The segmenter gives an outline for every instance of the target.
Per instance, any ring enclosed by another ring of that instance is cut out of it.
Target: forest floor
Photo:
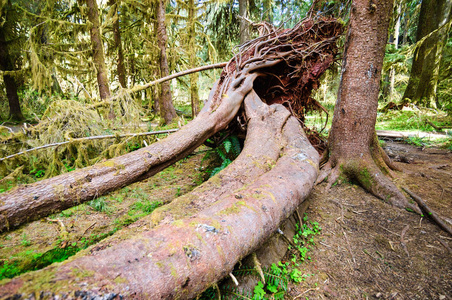
[[[311,202],[307,212],[310,219],[318,222],[322,228],[322,232],[311,254],[312,261],[304,266],[301,272],[313,275],[300,285],[292,285],[289,297],[300,299],[452,299],[452,237],[431,221],[416,214],[393,207],[367,193],[361,188],[350,183],[342,183],[331,188],[329,192],[323,194],[325,183],[316,187],[310,197]],[[421,148],[401,143],[387,142],[384,148],[403,171],[395,181],[398,186],[405,186],[418,195],[452,227],[452,152],[436,148]]]
[[[316,187],[310,197],[310,205],[307,211],[308,218],[319,223],[322,229],[310,254],[312,261],[301,264],[301,272],[310,275],[300,284],[291,283],[284,298],[289,299],[452,299],[452,238],[429,220],[413,213],[390,206],[370,195],[358,186],[348,182],[343,182],[332,187],[329,192],[323,194],[325,183]],[[161,205],[193,189],[208,177],[205,147],[151,178],[94,200],[41,220],[30,223],[16,230],[0,234],[0,277],[10,276],[21,269],[37,269],[50,262],[62,260],[82,248],[88,246],[126,226],[133,227],[135,220],[151,212],[157,205]],[[435,148],[422,149],[411,145],[389,141],[385,145],[385,149],[403,171],[395,180],[398,186],[405,186],[422,198],[452,227],[452,155],[451,151]],[[284,258],[275,256],[275,262]]]

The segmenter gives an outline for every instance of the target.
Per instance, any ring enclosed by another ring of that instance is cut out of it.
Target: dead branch
[[[443,221],[441,219],[433,210],[429,208],[422,198],[412,192],[407,188],[406,187],[402,187],[403,190],[408,193],[411,197],[419,206],[427,215],[429,217],[435,222],[436,222],[438,226],[451,235],[452,235],[452,229]]]

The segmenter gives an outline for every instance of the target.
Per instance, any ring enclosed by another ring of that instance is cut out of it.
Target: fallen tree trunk
[[[182,217],[168,212],[167,220],[154,227],[156,212],[141,220],[142,227],[122,230],[116,235],[84,251],[68,261],[26,274],[5,283],[0,287],[0,298],[35,299],[42,297],[49,299],[94,299],[117,299],[121,297],[139,299],[187,299],[193,297],[232,271],[237,262],[262,244],[269,235],[277,229],[280,223],[294,211],[310,192],[317,176],[319,155],[310,144],[299,123],[282,105],[277,104],[270,106],[263,104],[255,93],[251,92],[246,98],[245,107],[249,121],[248,136],[256,140],[265,138],[274,159],[268,157],[266,148],[253,148],[257,153],[253,158],[245,150],[239,157],[245,164],[241,171],[238,165],[232,165],[205,184],[216,185],[224,172],[230,174],[234,169],[243,175],[248,170],[247,165],[264,161],[267,165],[263,166],[264,173],[258,172],[248,178],[239,189],[221,188],[223,196],[211,200],[210,196],[192,199],[192,205],[199,208],[196,212]],[[278,133],[269,137],[268,132]]]
[[[187,155],[199,146],[208,138],[228,126],[237,116],[245,125],[248,117],[242,113],[238,113],[245,96],[254,89],[266,104],[282,103],[294,116],[303,122],[305,109],[318,106],[310,96],[311,91],[319,86],[319,78],[333,61],[337,51],[335,42],[342,29],[341,25],[334,19],[324,19],[316,21],[308,19],[289,30],[271,31],[266,33],[261,37],[248,43],[244,49],[226,65],[219,80],[213,88],[205,107],[194,120],[162,141],[136,151],[95,165],[31,184],[17,187],[8,192],[0,194],[0,231],[11,229],[25,223],[51,214],[84,202],[153,175]]]

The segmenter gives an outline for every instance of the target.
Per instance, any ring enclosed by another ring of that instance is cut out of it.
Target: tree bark
[[[110,96],[110,92],[108,80],[108,73],[105,61],[103,47],[102,38],[100,30],[100,26],[98,10],[97,1],[95,0],[85,0],[88,7],[88,19],[91,24],[90,30],[91,42],[93,53],[93,58],[97,73],[97,79],[100,97],[102,101],[107,100]],[[115,118],[114,112],[110,110],[109,118]]]
[[[421,6],[417,31],[416,36],[417,42],[422,42],[415,49],[409,82],[402,98],[404,103],[411,102],[421,106],[436,107],[436,91],[438,82],[439,70],[443,50],[448,34],[450,27],[448,23],[451,15],[452,1],[446,0],[423,0]]]
[[[165,77],[169,75],[169,71],[166,52],[166,47],[168,38],[167,35],[165,21],[165,0],[158,0],[157,11],[157,28],[158,46],[160,50],[160,71],[161,77]],[[161,84],[161,91],[159,101],[160,115],[163,119],[166,124],[168,124],[177,116],[172,100],[170,82],[165,82]]]
[[[329,160],[323,169],[318,181],[320,182],[328,176],[328,190],[341,174],[351,179],[357,180],[364,188],[376,196],[397,206],[414,208],[397,188],[382,172],[386,174],[391,172],[388,166],[392,166],[387,156],[379,145],[375,130],[381,73],[388,32],[389,22],[392,11],[393,0],[379,1],[377,5],[365,0],[355,0],[352,4],[349,28],[343,62],[341,80],[330,133],[328,143]]]
[[[238,157],[248,166],[269,160],[266,148],[258,146],[263,139],[270,148],[273,158],[262,174],[255,173],[244,182],[237,180],[244,188],[230,190],[231,186],[219,187],[223,182],[228,183],[228,178],[222,177],[222,173],[233,174],[229,168],[245,175],[249,169],[237,164],[232,165],[205,184],[212,186],[217,186],[222,192],[213,199],[209,193],[207,198],[188,194],[182,201],[190,211],[181,219],[177,209],[168,212],[166,221],[155,222],[154,213],[140,221],[139,229],[127,229],[95,246],[84,251],[69,261],[49,267],[40,271],[29,273],[4,283],[0,288],[0,297],[31,298],[33,294],[41,294],[51,299],[85,297],[152,299],[188,299],[192,298],[231,272],[236,263],[261,245],[271,233],[277,229],[280,223],[290,215],[308,195],[317,176],[318,154],[309,143],[297,120],[280,104],[269,106],[261,102],[255,93],[251,91],[245,99],[246,114],[250,117],[250,126],[248,135],[254,139],[250,151],[245,152]],[[202,193],[203,185],[197,191]]]
[[[8,23],[12,22],[10,18],[2,12],[4,10],[8,11],[8,7],[0,10],[1,15],[5,19],[4,23],[0,25],[0,69],[3,71],[13,71],[15,70],[13,61],[17,59],[10,54],[9,46],[9,42],[7,38],[8,33],[6,32],[7,28],[12,27]],[[14,121],[20,121],[24,120],[23,114],[22,114],[18,95],[17,90],[18,89],[16,80],[13,75],[5,74],[3,77],[4,82],[9,105],[9,118]]]

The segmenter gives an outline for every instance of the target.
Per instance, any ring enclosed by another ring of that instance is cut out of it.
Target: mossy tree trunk
[[[9,45],[11,40],[7,36],[15,33],[6,31],[10,30],[14,30],[14,24],[11,24],[14,19],[7,15],[10,9],[13,9],[7,4],[3,7],[2,7],[0,12],[1,16],[4,21],[0,25],[0,69],[3,71],[15,71],[14,65],[17,58],[13,55],[11,53]],[[3,80],[5,85],[9,106],[9,118],[14,121],[20,121],[24,120],[24,118],[21,110],[19,97],[17,92],[18,88],[16,79],[13,75],[9,74],[3,74]]]
[[[160,73],[161,77],[165,77],[169,75],[169,70],[166,51],[168,37],[167,35],[165,21],[165,10],[166,4],[165,0],[157,0],[157,32],[158,46],[160,50]],[[161,84],[161,91],[159,99],[160,116],[161,116],[166,124],[170,123],[177,116],[172,100],[170,83],[168,81]]]
[[[394,25],[393,40],[392,42],[396,50],[399,46],[399,40],[401,21],[402,7],[402,3],[400,3],[396,1],[395,4],[395,14]],[[391,67],[389,71],[389,81],[388,98],[391,99],[393,98],[395,86],[395,71],[394,67]]]
[[[197,49],[196,44],[196,11],[197,13],[196,2],[193,0],[188,0],[188,17],[187,21],[188,37],[188,45],[189,67],[190,69],[198,67]],[[194,118],[199,112],[200,107],[198,86],[199,73],[190,74],[190,92],[192,111],[192,117]]]
[[[113,28],[113,32],[115,48],[117,52],[117,72],[118,80],[122,88],[127,88],[126,72],[125,68],[124,59],[124,54],[122,45],[121,34],[121,29],[119,25],[120,23],[119,21],[120,15],[119,13],[121,0],[111,0],[110,3],[111,9],[115,10],[114,18],[112,26]]]
[[[97,74],[97,80],[99,92],[101,100],[108,100],[110,97],[110,93],[107,68],[106,66],[102,40],[101,27],[100,25],[98,8],[96,0],[85,0],[88,8],[88,12],[87,16],[90,23],[90,31],[91,43],[93,54],[93,59]],[[109,114],[109,118],[113,119],[116,117],[113,110],[110,110]]]
[[[273,0],[263,0],[263,14],[262,18],[263,20],[268,22],[271,23],[273,22]]]
[[[392,14],[393,0],[386,0],[373,4],[367,0],[354,0],[352,4],[349,29],[347,37],[343,61],[341,80],[330,133],[328,141],[328,161],[324,167],[318,181],[322,181],[328,176],[328,189],[342,176],[358,181],[365,189],[383,200],[400,207],[412,207],[403,195],[386,175],[390,172],[391,163],[379,144],[375,129],[381,74],[390,18]]]
[[[417,43],[426,38],[416,48],[411,69],[410,78],[402,99],[405,104],[409,102],[428,107],[436,107],[436,91],[438,83],[439,70],[443,49],[448,36],[450,25],[449,21],[451,17],[452,1],[448,0],[422,0],[416,37]]]
[[[0,297],[19,296],[27,297],[36,292],[51,299],[64,296],[97,299],[191,299],[213,284],[229,274],[239,260],[258,248],[303,201],[309,194],[317,176],[319,156],[306,137],[298,121],[280,104],[269,106],[262,102],[256,93],[252,92],[247,95],[244,103],[250,126],[248,136],[252,138],[239,158],[240,163],[233,164],[190,194],[180,197],[173,203],[140,220],[135,228],[126,229],[77,255],[68,261],[48,267],[40,271],[25,274],[0,285]]]

